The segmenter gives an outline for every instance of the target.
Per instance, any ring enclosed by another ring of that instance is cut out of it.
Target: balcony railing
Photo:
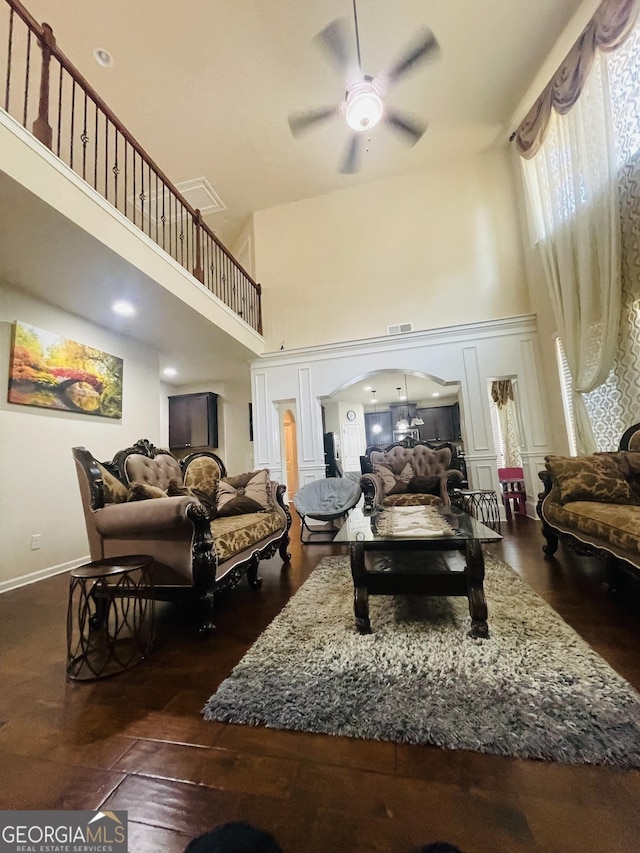
[[[38,23],[18,0],[0,0],[0,71],[4,85],[0,106],[70,167],[75,172],[254,329],[262,333],[261,288],[242,267],[203,221],[200,211],[191,206],[58,47],[50,25]]]

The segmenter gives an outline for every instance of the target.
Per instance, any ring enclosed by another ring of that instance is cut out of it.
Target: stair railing
[[[204,222],[200,210],[193,208],[60,49],[50,26],[38,23],[18,0],[5,0],[4,9],[0,9],[0,72],[6,67],[0,106],[83,179],[255,330],[262,334],[261,288],[231,254]],[[34,55],[39,49],[41,54],[39,83],[33,81]],[[5,19],[7,38],[2,37]]]

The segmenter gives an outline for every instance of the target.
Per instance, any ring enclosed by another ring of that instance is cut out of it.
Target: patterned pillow
[[[604,453],[575,457],[551,456],[545,457],[546,466],[549,471],[554,485],[558,487],[561,505],[571,501],[595,501],[607,503],[631,503],[633,498],[630,484],[622,474],[618,461],[613,454]]]
[[[397,473],[387,464],[378,463],[373,465],[373,472],[382,479],[384,494],[387,495],[401,493],[407,491],[408,484],[414,474],[410,464],[406,463],[402,470]]]
[[[121,503],[127,500],[128,489],[125,485],[105,468],[101,463],[97,463],[100,471],[103,482],[104,503]]]
[[[438,494],[440,490],[440,478],[437,476],[426,476],[414,475],[410,480],[407,488],[408,492],[416,494],[420,493],[433,494]]]
[[[216,498],[216,510],[218,516],[225,516],[236,515],[254,512],[266,511],[272,509],[270,475],[268,468],[219,480]]]
[[[201,490],[187,486],[182,485],[179,480],[173,479],[168,483],[167,494],[169,497],[182,496],[187,496],[192,498],[207,508],[209,520],[211,520],[215,517],[216,513],[215,499]]]
[[[132,483],[129,488],[126,500],[129,502],[150,499],[163,498],[167,498],[167,493],[158,487],[139,481]]]

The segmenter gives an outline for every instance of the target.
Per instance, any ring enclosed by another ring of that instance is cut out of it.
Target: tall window
[[[637,419],[637,389],[640,385],[640,253],[637,248],[640,222],[640,23],[636,23],[623,44],[596,53],[590,74],[576,102],[566,114],[552,116],[540,150],[522,164],[529,205],[530,225],[544,266],[563,352],[558,354],[564,398],[571,444],[574,435],[580,452],[615,449],[621,433]]]
[[[577,454],[576,439],[575,421],[573,405],[573,391],[571,375],[560,337],[556,337],[556,356],[560,382],[564,414],[570,454],[574,456]]]
[[[638,238],[640,227],[640,23],[635,28],[621,48],[607,56],[607,64],[612,106],[621,219],[622,302],[616,354],[612,369],[606,381],[585,397],[585,403],[592,425],[598,450],[614,450],[623,431],[637,420],[638,390],[640,383],[640,254],[638,250]]]

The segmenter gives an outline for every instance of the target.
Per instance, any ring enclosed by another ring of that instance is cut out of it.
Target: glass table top
[[[421,534],[419,526],[414,531],[400,535],[389,534],[389,525],[385,522],[388,518],[389,509],[379,509],[365,513],[359,506],[352,510],[333,540],[334,543],[414,541],[450,541],[454,539],[458,541],[476,540],[482,542],[500,541],[502,536],[470,515],[454,506],[442,506],[437,508],[438,515],[450,526],[451,531],[437,536]]]

